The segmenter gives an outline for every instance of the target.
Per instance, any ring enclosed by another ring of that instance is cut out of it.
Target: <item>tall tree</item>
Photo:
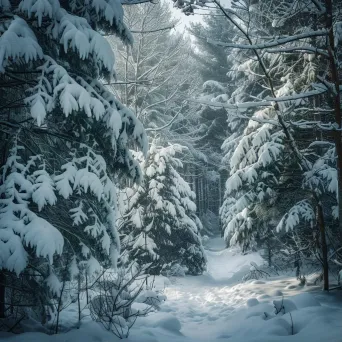
[[[62,292],[62,281],[71,276],[65,271],[72,262],[84,265],[89,275],[101,265],[115,267],[120,250],[120,244],[115,225],[115,209],[116,205],[114,176],[119,171],[139,181],[141,175],[139,166],[132,156],[127,145],[135,143],[146,151],[147,139],[142,126],[133,113],[125,107],[98,81],[99,76],[110,80],[114,72],[114,56],[109,44],[99,32],[117,34],[127,45],[133,41],[131,35],[123,22],[123,11],[120,3],[114,0],[86,3],[79,1],[22,1],[2,1],[0,8],[3,17],[1,26],[0,93],[2,104],[0,114],[1,146],[0,217],[0,267],[2,271],[2,289],[7,276],[11,277],[13,272],[19,275],[23,272],[32,280],[39,279],[48,286],[51,293],[56,296]],[[5,304],[4,293],[1,289],[1,315]]]
[[[339,2],[325,1],[278,1],[250,2],[239,0],[233,2],[232,9],[225,9],[219,2],[213,1],[229,22],[234,25],[236,35],[231,43],[210,41],[225,48],[235,48],[246,53],[252,58],[242,67],[245,74],[249,73],[254,81],[250,83],[253,88],[247,89],[245,85],[235,93],[242,92],[251,96],[251,101],[242,100],[231,103],[227,102],[223,106],[241,118],[260,122],[260,118],[255,117],[261,107],[269,107],[274,114],[274,120],[261,120],[265,125],[270,124],[281,130],[285,137],[284,142],[294,158],[288,158],[289,165],[283,165],[288,171],[294,159],[300,172],[301,186],[305,193],[300,201],[286,209],[287,213],[282,221],[281,228],[285,220],[298,223],[305,222],[319,233],[320,257],[322,261],[324,277],[324,288],[328,289],[327,223],[332,216],[330,207],[328,211],[324,202],[329,193],[339,193],[335,185],[341,181],[339,174],[340,146],[341,142],[340,131],[335,131],[340,125],[340,95],[338,75],[339,41],[338,26],[340,12]],[[330,139],[333,131],[337,163],[334,169],[330,163],[331,150]],[[312,179],[322,186],[318,189],[309,183]],[[328,232],[336,236],[336,230],[333,223]],[[332,121],[328,114],[334,113],[335,117]],[[193,6],[187,3],[185,11]],[[237,66],[236,70],[240,71],[242,66]],[[287,228],[294,226],[290,223]],[[307,138],[305,142],[303,136]]]

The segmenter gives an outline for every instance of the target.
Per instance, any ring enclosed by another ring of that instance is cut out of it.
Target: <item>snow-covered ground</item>
[[[141,318],[135,324],[127,341],[132,342],[188,342],[209,341],[246,342],[323,342],[342,342],[342,293],[338,291],[330,294],[325,294],[316,286],[300,286],[297,278],[277,277],[267,280],[253,280],[241,283],[242,276],[249,270],[251,260],[259,265],[263,261],[257,253],[242,255],[235,249],[225,250],[221,238],[213,238],[206,243],[208,263],[208,272],[201,276],[167,279],[159,276],[155,285],[163,290],[168,299],[161,307],[161,311],[151,314],[147,317]],[[102,342],[117,341],[116,337],[102,329],[98,324],[87,318],[80,328],[72,330],[64,334],[49,336],[37,333],[28,333],[21,335],[3,337],[2,341],[11,342],[55,341],[62,342]],[[275,301],[279,312],[276,316],[273,301]]]

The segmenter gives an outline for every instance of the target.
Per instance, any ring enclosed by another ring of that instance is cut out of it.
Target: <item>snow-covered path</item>
[[[262,263],[262,259],[259,254],[253,253],[243,256],[236,250],[229,250],[225,249],[224,242],[219,236],[210,240],[206,244],[206,249],[208,265],[205,274],[201,276],[189,276],[182,278],[172,279],[173,284],[165,288],[165,293],[167,297],[167,301],[161,308],[162,313],[157,313],[145,319],[140,320],[134,330],[139,326],[154,325],[154,319],[160,319],[160,315],[166,321],[170,314],[174,316],[179,320],[181,327],[179,338],[180,341],[196,341],[200,340],[207,341],[211,339],[213,332],[217,333],[218,327],[222,325],[222,320],[229,316],[238,308],[245,305],[247,299],[244,293],[240,294],[238,289],[235,289],[233,285],[239,282],[244,274],[249,270],[251,260],[257,263]],[[168,314],[163,316],[163,312]]]
[[[131,337],[135,341],[141,341],[141,332],[148,327],[155,327],[154,335],[145,341],[172,342],[224,341],[231,342],[276,342],[280,341],[321,342],[323,336],[329,336],[323,340],[331,342],[342,342],[342,326],[337,317],[342,315],[341,307],[342,299],[340,297],[339,309],[336,309],[336,299],[320,293],[317,287],[306,288],[304,292],[313,291],[315,296],[303,292],[303,287],[298,285],[296,278],[280,277],[269,280],[257,280],[241,283],[241,278],[250,268],[250,261],[260,265],[263,261],[259,254],[255,253],[241,255],[238,250],[231,249],[227,250],[221,238],[215,238],[208,241],[206,245],[208,264],[208,272],[201,276],[180,278],[175,279],[172,285],[166,287],[165,292],[167,299],[160,312],[143,319],[138,322]],[[290,318],[289,314],[277,316],[272,320],[267,320],[264,315],[265,311],[272,316],[274,311],[272,299],[281,301],[284,295],[284,299],[290,296],[301,310],[294,311]],[[325,324],[329,319],[330,331],[323,335]],[[292,329],[290,319],[296,320],[294,331],[296,335],[292,336]],[[136,339],[135,331],[139,331],[140,338]],[[305,325],[309,326],[313,325],[311,329],[302,329]],[[317,301],[317,297],[324,302],[324,306]],[[307,315],[307,319],[300,316]],[[160,325],[164,328],[159,330]],[[150,330],[145,332],[151,334]]]
[[[233,285],[240,281],[242,276],[249,270],[251,261],[258,263],[262,263],[262,259],[256,252],[243,257],[231,250],[225,250],[221,239],[217,238],[207,245],[208,272],[202,276],[177,279],[175,285],[166,289],[165,293],[168,299],[162,310],[171,312],[179,319],[182,325],[181,331],[184,335],[198,339],[209,341],[213,331],[217,329],[221,324],[220,322],[238,308],[245,305],[247,299],[243,293],[240,294],[238,289],[234,289]],[[207,329],[202,329],[204,325]],[[220,251],[220,245],[223,245]]]
[[[226,249],[221,238],[215,238],[206,242],[206,250],[208,262],[208,271],[202,276],[171,279],[171,285],[167,278],[159,277],[156,282],[157,287],[163,289],[168,299],[161,307],[160,311],[152,313],[148,317],[139,318],[133,327],[127,342],[212,342],[216,341],[231,342],[342,342],[342,293],[324,294],[315,286],[300,286],[296,278],[285,276],[270,279],[252,280],[241,283],[241,278],[249,270],[251,260],[257,264],[262,263],[262,258],[256,253],[241,255],[238,250]],[[82,323],[80,329],[74,329],[64,334],[50,336],[36,332],[0,338],[4,342],[119,342],[120,340],[89,318]],[[279,307],[283,306],[284,311],[275,316],[273,300],[277,301]]]

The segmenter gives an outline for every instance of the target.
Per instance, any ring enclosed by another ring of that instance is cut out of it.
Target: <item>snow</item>
[[[24,20],[14,15],[14,20],[12,20],[7,30],[3,32],[0,38],[0,73],[3,73],[5,70],[5,66],[9,57],[13,60],[17,59],[22,58],[27,62],[38,59],[43,57],[43,53],[42,49],[39,45],[35,36],[33,32]]]
[[[289,213],[284,216],[280,222],[277,227],[277,229],[278,233],[283,227],[288,233],[288,231],[293,229],[294,227],[298,225],[301,220],[306,222],[310,224],[313,226],[315,218],[315,213],[311,205],[308,200],[304,200],[299,202],[296,205],[290,209]]]
[[[258,299],[254,298],[251,298],[247,300],[246,304],[248,307],[252,307],[258,305],[259,303]]]
[[[264,262],[258,253],[242,254],[237,248],[224,249],[225,245],[222,238],[216,237],[206,241],[206,251],[208,262],[208,271],[201,276],[174,277],[170,279],[161,276],[154,279],[155,288],[165,292],[158,298],[162,301],[167,297],[166,301],[160,305],[160,311],[154,311],[146,317],[138,318],[126,342],[199,342],[218,341],[241,342],[318,342],[325,341],[336,342],[341,341],[342,327],[340,319],[342,315],[342,297],[340,292],[325,294],[316,286],[301,286],[296,278],[284,276],[241,282],[241,277],[249,271],[251,261],[259,265]],[[105,330],[86,315],[79,329],[72,329],[77,309],[72,305],[62,313],[61,322],[69,327],[69,332],[51,336],[36,332],[14,335],[7,333],[1,333],[0,340],[4,342],[93,342],[120,341],[117,337]],[[145,299],[151,295],[146,291],[136,303],[136,309],[145,309]],[[54,291],[59,290],[56,283]]]
[[[166,312],[161,312],[154,316],[149,316],[141,319],[139,323],[140,324],[142,324],[147,327],[158,328],[160,328],[168,330],[172,332],[180,332],[181,328],[182,327],[180,322],[175,316],[170,313]]]

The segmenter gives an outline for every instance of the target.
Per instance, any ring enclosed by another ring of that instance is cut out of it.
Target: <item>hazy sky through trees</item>
[[[170,2],[172,13],[174,17],[175,18],[179,20],[179,22],[176,27],[176,31],[183,32],[185,28],[189,26],[190,23],[197,22],[203,22],[203,20],[206,16],[210,14],[210,10],[204,8],[196,11],[196,14],[192,15],[185,15],[178,9],[173,7],[173,3],[171,2]],[[231,0],[222,0],[221,3],[226,6],[230,8]]]

